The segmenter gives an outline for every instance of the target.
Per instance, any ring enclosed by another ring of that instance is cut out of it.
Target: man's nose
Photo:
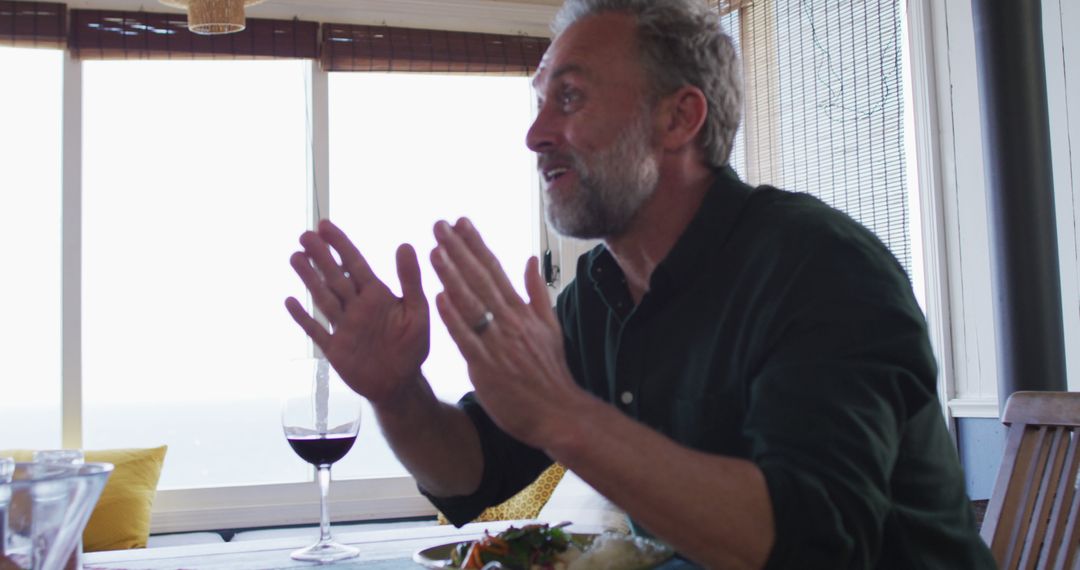
[[[526,135],[526,143],[529,149],[538,153],[546,151],[556,145],[559,136],[558,125],[558,120],[553,114],[551,107],[543,103],[539,108],[538,113]]]

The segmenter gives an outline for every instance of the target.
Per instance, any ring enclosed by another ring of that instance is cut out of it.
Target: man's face
[[[611,13],[588,17],[570,27],[554,41],[544,58],[534,82],[539,101],[539,114],[527,136],[527,144],[538,156],[538,168],[546,186],[547,212],[550,223],[562,234],[580,238],[617,237],[626,231],[635,214],[655,190],[659,176],[657,154],[653,144],[653,116],[646,97],[645,75],[639,60],[632,16]]]

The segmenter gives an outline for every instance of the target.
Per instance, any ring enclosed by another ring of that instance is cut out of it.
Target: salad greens
[[[553,569],[560,555],[568,550],[572,542],[570,536],[561,529],[564,525],[532,524],[518,528],[512,527],[495,535],[491,535],[485,532],[485,536],[475,541],[461,543],[450,553],[453,565],[464,570],[479,570],[489,563],[496,562],[508,570],[530,570],[536,568],[547,570]]]

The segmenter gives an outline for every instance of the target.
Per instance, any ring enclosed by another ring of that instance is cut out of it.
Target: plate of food
[[[501,568],[507,570],[590,570],[600,568],[622,568],[630,570],[643,570],[656,567],[673,556],[671,548],[655,540],[613,532],[598,534],[585,534],[568,532],[563,529],[569,522],[556,525],[534,524],[511,528],[496,534],[485,533],[481,539],[443,544],[418,551],[413,556],[414,561],[428,569],[491,570]]]

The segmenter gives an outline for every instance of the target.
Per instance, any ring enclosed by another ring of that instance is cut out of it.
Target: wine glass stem
[[[330,465],[319,465],[317,469],[317,477],[320,493],[320,508],[321,512],[320,525],[320,542],[325,542],[330,540],[330,526],[328,508],[328,494],[330,482]]]

